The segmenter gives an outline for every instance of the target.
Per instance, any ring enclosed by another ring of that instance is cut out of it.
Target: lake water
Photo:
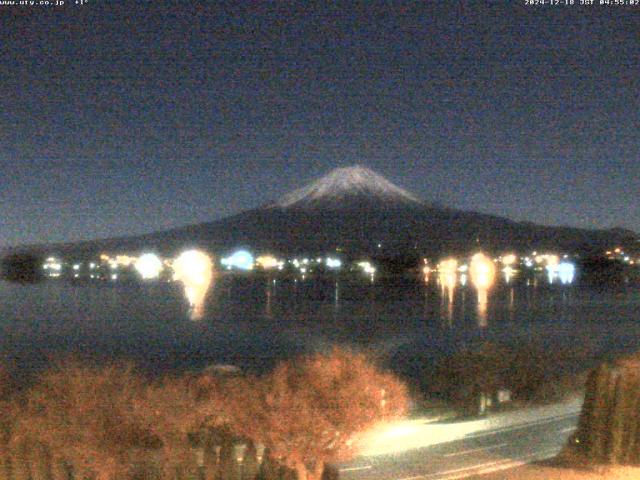
[[[429,282],[405,280],[386,281],[318,279],[271,279],[263,277],[223,276],[215,281],[208,295],[203,318],[197,321],[192,320],[179,283],[96,283],[74,284],[59,279],[28,286],[0,282],[0,350],[4,359],[23,367],[36,367],[63,353],[133,360],[150,370],[195,369],[214,364],[231,364],[257,371],[269,368],[279,359],[337,344],[351,346],[371,352],[400,374],[410,376],[426,362],[435,361],[474,342],[486,340],[517,344],[529,342],[554,350],[565,348],[581,350],[580,367],[612,353],[635,351],[640,344],[640,287],[625,284],[616,288],[595,288],[585,285],[550,285],[542,278],[516,281],[511,284],[500,281],[489,293],[485,312],[479,309],[476,291],[470,284],[456,286],[451,296],[434,277]]]

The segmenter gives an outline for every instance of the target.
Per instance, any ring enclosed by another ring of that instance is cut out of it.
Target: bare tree
[[[405,386],[393,376],[378,369],[363,355],[336,348],[328,354],[318,354],[279,364],[271,374],[261,379],[235,379],[225,386],[228,400],[227,409],[237,431],[267,446],[274,457],[298,473],[298,480],[320,480],[325,463],[351,458],[355,451],[355,437],[377,422],[397,417],[405,413],[407,406],[407,395]]]
[[[166,478],[179,478],[186,474],[193,474],[198,464],[194,447],[201,443],[200,435],[206,427],[220,425],[221,419],[217,406],[221,400],[217,398],[216,383],[206,382],[194,376],[187,375],[179,377],[166,377],[147,386],[142,394],[133,401],[137,417],[144,418],[153,436],[159,440],[159,462]]]
[[[146,419],[137,415],[134,406],[135,400],[144,392],[144,384],[130,366],[123,365],[95,368],[83,366],[78,363],[65,362],[45,372],[34,386],[26,393],[26,400],[17,422],[13,441],[16,451],[25,446],[45,444],[51,453],[52,463],[69,463],[79,477],[94,477],[99,480],[107,480],[127,477],[133,459],[140,458],[158,447],[160,441],[153,433]]]

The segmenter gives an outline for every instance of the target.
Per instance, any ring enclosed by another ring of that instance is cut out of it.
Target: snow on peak
[[[285,196],[275,205],[284,208],[300,206],[304,207],[327,203],[337,205],[345,201],[356,198],[360,199],[365,198],[385,202],[421,204],[419,199],[407,191],[395,185],[380,175],[365,167],[359,166],[335,168],[325,176],[306,186],[296,190]]]

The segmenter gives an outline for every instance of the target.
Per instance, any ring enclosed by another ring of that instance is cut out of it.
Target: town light
[[[277,259],[273,256],[269,255],[261,255],[263,256],[259,256],[256,260],[256,263],[264,269],[266,270],[271,269],[278,267],[279,263]]]
[[[505,278],[506,283],[509,283],[511,279],[514,275],[516,271],[509,265],[506,265],[502,270],[503,273]]]
[[[326,259],[326,264],[328,268],[334,269],[338,269],[342,266],[342,262],[340,259],[328,257]]]
[[[62,269],[62,265],[60,261],[52,257],[48,258],[44,266],[44,269],[49,270],[59,271]]]
[[[135,263],[136,258],[125,255],[117,255],[115,258],[117,264],[123,266],[128,267]]]
[[[228,257],[221,259],[222,266],[223,265],[230,269],[235,268],[242,270],[252,270],[254,266],[254,258],[248,251],[244,250],[238,250]]]
[[[368,261],[362,261],[357,263],[357,264],[365,273],[373,275],[376,271],[376,268]]]
[[[454,275],[458,268],[458,261],[454,258],[450,258],[442,261],[437,265],[438,272],[443,273],[452,273],[453,271]]]
[[[504,266],[510,266],[517,262],[517,258],[515,254],[508,254],[502,257],[502,262]]]
[[[134,265],[136,269],[143,279],[154,279],[159,277],[159,275],[163,268],[162,263],[158,256],[152,253],[147,253],[142,255],[136,260]]]

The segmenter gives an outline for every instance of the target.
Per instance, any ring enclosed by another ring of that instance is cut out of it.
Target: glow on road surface
[[[558,404],[500,413],[479,420],[439,423],[425,419],[408,420],[385,425],[380,425],[360,441],[359,445],[363,450],[356,460],[343,465],[339,470],[349,480],[362,480],[367,478],[390,480],[449,480],[466,478],[488,473],[506,470],[555,456],[566,444],[568,436],[574,430],[578,420],[582,399],[579,395],[571,400]]]
[[[364,457],[403,453],[412,450],[463,439],[494,435],[504,432],[530,428],[532,426],[555,422],[559,419],[576,416],[582,404],[582,398],[578,396],[569,401],[559,404],[514,411],[474,420],[446,423],[438,423],[436,419],[413,419],[380,424],[362,435],[357,439],[360,455]]]
[[[468,435],[487,428],[488,419],[483,419],[458,423],[443,424],[431,423],[423,419],[407,420],[390,424],[381,424],[363,435],[358,441],[359,448],[362,456],[373,456],[402,453],[409,450],[421,448],[464,438]]]

